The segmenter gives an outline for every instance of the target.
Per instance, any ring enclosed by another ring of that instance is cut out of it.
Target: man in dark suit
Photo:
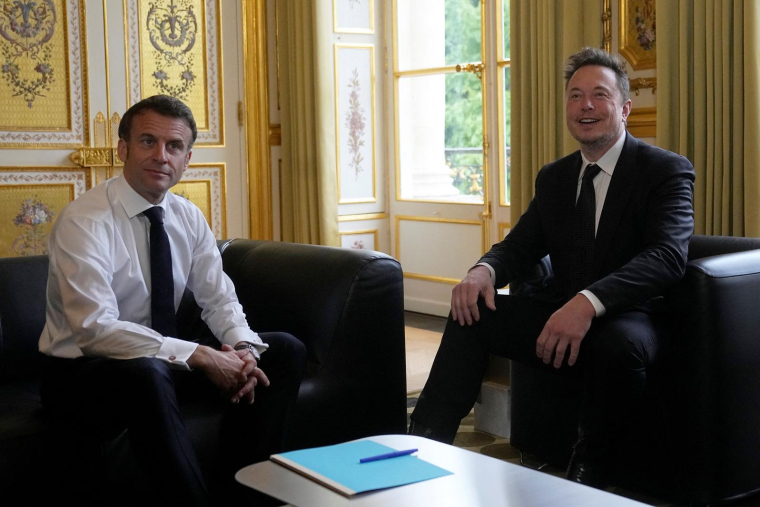
[[[580,150],[543,167],[536,178],[535,195],[520,220],[504,240],[494,246],[453,290],[451,314],[429,378],[412,416],[411,433],[451,443],[461,419],[470,411],[477,396],[490,352],[584,381],[584,397],[579,424],[579,438],[566,474],[569,479],[589,485],[604,486],[604,468],[644,390],[647,369],[661,357],[667,334],[657,307],[658,298],[683,276],[693,224],[692,208],[694,171],[688,159],[641,142],[626,132],[625,123],[631,108],[628,79],[621,60],[599,49],[586,48],[569,58],[566,68],[566,127],[580,144]],[[555,274],[528,286],[522,295],[496,296],[494,287],[501,287],[523,275],[548,253]]]

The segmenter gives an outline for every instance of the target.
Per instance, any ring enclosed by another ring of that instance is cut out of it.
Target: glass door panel
[[[510,4],[509,0],[502,0],[502,21],[501,25],[502,43],[502,54],[499,56],[503,59],[510,60]]]
[[[398,46],[397,71],[404,71],[452,66],[465,62],[481,62],[481,15],[480,0],[397,0],[396,5],[397,39]]]
[[[500,152],[500,161],[499,166],[502,172],[500,180],[501,184],[501,193],[500,204],[509,206],[510,202],[510,188],[511,178],[510,174],[511,134],[511,119],[510,115],[511,107],[511,89],[510,69],[508,66],[503,68],[501,77],[503,84],[501,91],[502,95],[500,116],[502,117],[500,137],[502,148]]]
[[[483,204],[482,98],[481,81],[476,75],[467,73],[409,76],[398,79],[398,107],[399,157],[398,200],[426,200],[457,203]]]
[[[497,70],[496,77],[498,81],[497,103],[499,120],[497,124],[499,146],[497,151],[498,163],[498,185],[499,203],[501,208],[507,208],[510,204],[510,192],[511,176],[510,172],[511,148],[511,119],[510,115],[511,107],[510,40],[510,0],[496,0],[495,10],[497,17],[496,23],[497,29],[497,47],[496,64]],[[496,210],[496,221],[503,224],[509,223],[509,209]]]

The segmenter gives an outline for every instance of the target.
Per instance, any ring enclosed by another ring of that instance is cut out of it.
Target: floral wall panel
[[[217,164],[191,164],[184,174],[181,181],[171,189],[173,193],[189,200],[201,209],[214,234],[217,239],[225,239],[227,234],[226,217],[226,185],[225,176],[226,168],[224,163]]]
[[[219,0],[126,0],[126,19],[129,105],[156,94],[165,94],[181,99],[192,109],[199,131],[196,146],[223,146],[224,142],[221,46],[220,32],[221,28],[220,13],[221,4]]]
[[[0,109],[0,148],[79,148],[89,143],[88,117],[86,39],[84,13],[84,0],[0,0],[0,95],[3,99]]]
[[[373,45],[345,44],[335,44],[336,122],[336,131],[339,203],[377,202],[375,164],[375,92],[374,49]]]
[[[346,248],[369,250],[377,250],[377,245],[378,229],[373,229],[371,230],[346,231],[340,232],[341,242],[341,247]]]
[[[655,0],[620,0],[619,43],[619,52],[631,63],[631,67],[635,70],[647,69],[656,67],[656,27]]]
[[[67,204],[84,193],[89,187],[89,177],[88,170],[80,168],[58,168],[0,167],[0,257],[24,256],[46,254],[48,237],[54,222]]]
[[[374,0],[333,0],[333,28],[335,33],[363,33],[370,34],[374,33]]]

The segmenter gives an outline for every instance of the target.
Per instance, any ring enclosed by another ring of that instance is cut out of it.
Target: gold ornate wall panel
[[[159,93],[174,96],[184,101],[192,109],[198,128],[198,138],[196,146],[224,146],[222,55],[220,0],[124,0],[125,19],[128,101],[130,106],[143,98]]]
[[[186,198],[201,209],[214,234],[217,239],[225,239],[227,234],[226,213],[226,165],[222,163],[200,163],[191,164],[184,174],[181,180],[171,191],[175,194]]]
[[[627,129],[633,136],[640,137],[656,137],[656,108],[652,107],[641,107],[643,108],[632,109],[632,110],[627,120]]]
[[[655,8],[655,0],[620,0],[619,7],[619,51],[630,63],[633,70],[656,68],[656,42],[655,23],[656,19]]]
[[[61,167],[0,167],[0,257],[6,257],[36,255],[47,253],[47,239],[55,220],[66,205],[84,193],[90,186],[89,170],[81,168]]]
[[[0,148],[49,148],[59,149],[84,147],[89,142],[86,44],[84,0],[0,0],[0,95],[3,99],[0,109]]]

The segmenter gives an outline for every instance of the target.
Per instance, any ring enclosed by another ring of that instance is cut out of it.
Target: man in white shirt
[[[629,82],[623,63],[616,57],[596,48],[585,48],[569,58],[565,73],[566,124],[581,149],[543,167],[536,178],[535,196],[517,224],[503,240],[492,247],[453,290],[451,315],[429,378],[411,417],[410,433],[449,442],[454,439],[460,420],[470,411],[478,395],[490,352],[542,369],[583,381],[584,389],[578,440],[565,477],[587,485],[604,487],[615,450],[644,392],[648,369],[661,357],[668,332],[660,310],[661,296],[683,276],[693,224],[692,206],[694,171],[688,159],[641,142],[626,132],[625,123],[631,108]],[[519,294],[496,296],[494,290],[526,275],[545,255],[550,255],[553,274],[526,286]]]
[[[72,439],[86,441],[88,433],[103,437],[126,428],[139,466],[165,501],[179,501],[186,505],[207,505],[208,491],[179,409],[182,401],[202,398],[227,400],[228,441],[221,450],[230,488],[235,467],[262,460],[280,449],[287,417],[296,397],[305,362],[304,344],[286,333],[254,333],[249,327],[231,281],[224,272],[215,239],[199,208],[170,192],[188,166],[197,132],[191,110],[178,99],[160,95],[138,102],[125,113],[119,128],[118,155],[124,163],[123,174],[88,191],[63,210],[50,234],[47,321],[40,339],[40,350],[48,356],[42,388],[43,405],[72,429]],[[199,344],[176,336],[176,312],[186,288],[191,291],[213,336]],[[168,238],[162,260],[152,248]],[[158,315],[162,293],[169,311]]]

